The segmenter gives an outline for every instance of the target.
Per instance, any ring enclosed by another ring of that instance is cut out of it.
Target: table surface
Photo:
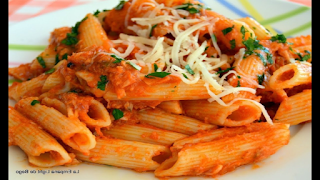
[[[9,21],[9,26],[18,22],[34,17],[50,12],[69,7],[73,6],[92,2],[103,1],[109,1],[107,0],[9,0],[9,9],[8,13]],[[307,6],[311,7],[311,0],[278,0],[281,1],[289,1],[301,4]]]

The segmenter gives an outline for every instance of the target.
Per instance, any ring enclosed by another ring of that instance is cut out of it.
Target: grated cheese
[[[209,18],[203,15],[198,19],[182,19],[190,15],[189,11],[165,6],[154,1],[151,3],[142,3],[137,11],[147,10],[148,6],[154,8],[140,17],[132,17],[131,21],[136,23],[128,27],[129,17],[131,8],[137,0],[133,0],[125,18],[125,26],[129,29],[136,33],[137,36],[129,35],[121,33],[118,40],[113,40],[113,43],[121,43],[129,45],[123,54],[113,48],[111,51],[123,58],[129,56],[134,47],[138,47],[143,54],[135,53],[136,59],[129,60],[140,69],[137,63],[149,67],[149,74],[154,63],[161,63],[166,65],[165,68],[158,68],[158,72],[163,71],[168,72],[175,76],[179,77],[184,83],[189,84],[197,83],[199,79],[204,80],[207,91],[211,98],[208,99],[209,102],[215,101],[224,106],[228,106],[239,100],[245,100],[253,102],[258,106],[269,123],[272,124],[272,121],[263,105],[260,103],[251,99],[237,98],[226,104],[221,98],[232,93],[236,94],[242,91],[246,91],[255,94],[257,89],[246,87],[232,87],[226,80],[227,76],[231,74],[240,75],[243,79],[259,88],[264,88],[264,86],[260,85],[249,77],[242,76],[246,73],[230,70],[221,77],[216,72],[222,66],[228,63],[228,56],[222,53],[213,35],[214,25],[220,18]],[[151,27],[157,24],[162,24],[166,26],[173,27],[173,30],[168,32],[176,39],[174,41],[165,37],[155,37],[149,38]],[[199,33],[206,27],[210,35],[213,46],[217,52],[214,57],[208,57],[205,51],[208,43],[206,40],[199,45]],[[237,60],[242,61],[245,51],[243,47],[234,56]],[[211,86],[222,93],[217,94],[213,93],[208,86]],[[184,66],[188,65],[194,73],[191,74]]]

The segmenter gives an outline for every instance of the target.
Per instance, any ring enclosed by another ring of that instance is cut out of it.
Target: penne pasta
[[[49,167],[63,165],[71,162],[72,160],[66,150],[57,142],[55,138],[54,138],[35,123],[25,117],[16,110],[13,107],[9,106],[9,143],[13,145],[17,145],[27,154],[29,163],[41,167]]]
[[[51,69],[53,71],[48,77],[44,83],[42,89],[42,91],[43,93],[48,91],[54,88],[60,88],[64,86],[65,84],[65,80],[64,76],[60,73],[60,70],[64,68],[67,64],[67,61],[65,60],[63,60],[61,61]]]
[[[66,144],[73,148],[78,150],[83,153],[88,154],[90,149],[94,148],[96,143],[93,135],[87,127],[77,119],[70,119],[65,116],[58,111],[53,108],[48,107],[39,103],[37,103],[38,99],[37,97],[29,97],[21,100],[15,105],[15,108],[24,115],[37,123],[54,136],[59,138]]]
[[[211,102],[211,103],[206,100],[195,100],[191,101],[181,101],[184,110],[186,115],[212,124],[223,126],[240,126],[245,125],[251,123],[260,118],[261,112],[260,108],[258,107],[252,102],[244,100],[239,100],[228,106],[223,106],[216,102]]]
[[[96,80],[100,78],[96,75],[87,71],[77,71],[75,75],[77,75],[76,76],[80,82],[80,83],[84,88],[87,91],[92,93],[97,97],[101,97],[106,93],[100,89],[97,88],[97,82]]]
[[[141,172],[151,170],[155,170],[166,157],[170,156],[170,150],[165,146],[132,141],[123,140],[119,139],[105,138],[101,138],[97,137],[96,140],[97,144],[92,150],[91,148],[89,155],[85,155],[79,152],[72,149],[70,151],[74,153],[78,159],[85,161],[92,162],[100,164],[112,165],[112,166],[128,168]]]
[[[64,115],[67,116],[68,114],[66,105],[62,101],[55,98],[43,97],[41,100],[41,104],[42,104],[48,107],[52,107],[57,110]]]
[[[79,118],[82,122],[86,123],[87,126],[92,127],[106,127],[110,125],[111,123],[111,119],[109,115],[109,113],[106,109],[103,104],[98,101],[94,99],[91,99],[89,103],[89,107],[88,107],[87,111],[83,110],[79,111]]]
[[[107,52],[112,47],[112,43],[108,38],[104,30],[97,17],[93,16],[93,14],[89,13],[89,15],[88,13],[84,19],[83,19],[78,28],[79,36],[78,34],[79,39],[79,43],[77,45],[77,51],[81,51],[88,47],[90,47],[94,45],[98,46],[102,46]]]
[[[170,101],[164,101],[160,103],[157,107],[171,113],[176,114],[183,114],[183,110],[181,104],[179,100],[174,100]]]
[[[154,144],[165,145],[170,145],[174,142],[180,139],[187,137],[187,135],[170,131],[158,128],[145,124],[124,124],[122,125],[116,125],[112,127],[109,129],[105,129],[105,128],[101,130],[104,135],[110,135],[118,139],[122,139],[126,140],[135,141]]]
[[[172,157],[164,161],[155,171],[155,175],[158,177],[179,176],[194,175],[207,175],[215,178],[217,175],[221,175],[233,170],[241,165],[258,162],[266,158],[275,153],[278,149],[287,144],[288,144],[290,136],[289,125],[283,124],[278,125],[280,126],[274,125],[268,128],[264,128],[258,131],[249,133],[245,133],[237,136],[227,137],[203,143],[197,143],[193,145],[185,145],[181,150],[172,152]]]
[[[292,125],[296,125],[305,122],[311,121],[312,117],[312,90],[304,90],[303,92],[299,93],[296,94],[287,98],[286,100],[282,101],[273,119],[273,122],[282,123],[286,123]]]
[[[197,83],[193,84],[185,84],[184,82],[174,83],[168,83],[160,84],[152,86],[148,86],[146,90],[143,94],[137,94],[134,92],[130,92],[126,93],[126,96],[121,98],[121,100],[159,100],[163,101],[176,100],[182,100],[201,99],[205,99],[210,98],[210,95],[208,95],[208,92],[204,85],[206,83],[202,80],[199,80]],[[109,85],[106,89],[107,93],[103,95],[104,99],[109,100],[118,100],[118,98],[116,94],[112,89],[114,88],[110,86]],[[208,86],[210,90],[216,93],[220,92],[211,86]]]
[[[140,122],[149,124],[156,127],[176,132],[189,135],[197,133],[200,130],[212,129],[217,128],[217,126],[204,123],[200,121],[187,116],[172,114],[157,108],[153,109],[147,109],[138,111],[138,113],[137,117],[140,121]]]
[[[39,96],[41,93],[42,88],[46,80],[49,75],[43,74],[37,77],[30,80],[19,83],[18,82],[14,83],[13,84],[13,85],[9,87],[8,93],[10,98],[15,99],[13,100],[18,101],[21,99],[25,97],[35,96]]]
[[[288,64],[276,70],[270,78],[269,86],[273,89],[281,89],[290,88],[303,84],[311,83],[311,64],[306,62],[304,63],[294,63]]]
[[[195,134],[185,138],[175,141],[172,147],[172,149],[182,149],[185,144],[192,144],[208,142],[219,139],[227,137],[232,137],[237,135],[241,135],[241,134],[254,132],[265,129],[269,128],[272,126],[279,126],[283,125],[279,123],[273,125],[269,125],[271,124],[264,122],[260,122],[262,123],[252,123],[247,125],[235,127],[225,127],[216,129],[212,129],[201,131]]]
[[[270,39],[272,35],[267,29],[254,19],[250,17],[243,17],[245,18],[240,18],[236,20],[246,23],[251,29],[254,33],[258,40]]]

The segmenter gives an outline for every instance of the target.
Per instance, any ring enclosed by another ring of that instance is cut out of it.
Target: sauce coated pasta
[[[84,161],[132,169],[139,172],[152,171],[158,177],[189,176],[206,176],[215,177],[229,172],[242,165],[259,162],[267,158],[290,141],[290,125],[311,122],[311,35],[287,38],[282,34],[272,34],[254,19],[247,17],[233,20],[215,12],[198,1],[190,0],[121,0],[117,6],[109,10],[97,11],[87,14],[71,27],[58,27],[51,32],[47,48],[29,63],[9,68],[9,75],[21,81],[13,83],[9,88],[9,97],[17,102],[14,106],[9,106],[9,145],[18,145],[28,156],[29,163],[41,167],[48,167],[74,164]]]

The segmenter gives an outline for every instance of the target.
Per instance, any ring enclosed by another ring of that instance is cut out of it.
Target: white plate
[[[218,177],[219,180],[261,180],[288,179],[292,180],[311,179],[311,123],[294,126],[290,128],[291,134],[290,142],[269,158],[254,165],[246,165],[238,168],[234,171]],[[254,17],[260,17],[260,20],[273,20],[269,27],[281,32],[289,32],[291,36],[311,34],[311,28],[307,25],[311,20],[311,9],[306,10],[297,4],[280,1],[273,1],[221,0],[201,0],[214,10],[230,18],[238,18],[245,14],[250,14]],[[131,170],[89,163],[85,163],[75,166],[67,167],[63,166],[51,168],[42,168],[42,172],[39,168],[30,166],[25,155],[21,149],[15,146],[9,146],[9,179],[24,179],[31,180],[44,179],[48,180],[53,179],[60,179],[58,180],[71,179],[86,180],[90,178],[96,180],[118,180],[122,179],[139,180],[157,180],[151,172],[143,173],[138,173]],[[118,1],[110,1],[91,3],[61,10],[46,14],[9,26],[9,44],[36,45],[47,45],[50,32],[55,28],[65,26],[72,26],[90,12],[92,13],[97,10],[110,9],[118,4]],[[19,64],[29,62],[37,56],[41,51],[33,51],[15,50],[9,48],[9,66],[14,66]],[[273,17],[285,14],[289,14],[293,11],[300,11],[292,16],[280,20]],[[47,173],[52,170],[67,170],[67,172],[58,174]],[[203,179],[207,180],[211,178],[195,177],[188,177],[187,179],[193,180]],[[9,100],[9,105],[14,105],[14,101]],[[171,179],[185,179],[185,177]]]

